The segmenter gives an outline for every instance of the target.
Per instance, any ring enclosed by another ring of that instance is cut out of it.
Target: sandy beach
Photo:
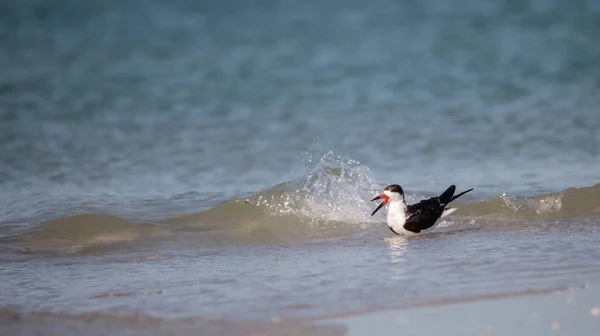
[[[600,331],[600,281],[575,287],[552,290],[502,294],[493,296],[464,298],[425,303],[418,307],[370,312],[347,313],[342,316],[332,316],[310,319],[293,319],[268,322],[233,322],[222,320],[208,320],[196,318],[174,320],[155,318],[150,316],[102,313],[79,316],[54,313],[19,313],[5,310],[0,312],[0,330],[6,335],[150,335],[154,336],[165,335],[263,335],[267,336],[284,335],[338,335],[357,336],[374,334],[379,335],[481,335],[485,336],[500,335],[597,335]]]

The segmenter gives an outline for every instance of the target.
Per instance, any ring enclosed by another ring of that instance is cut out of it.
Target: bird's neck
[[[404,217],[405,215],[406,209],[406,205],[404,201],[405,200],[396,200],[391,202],[390,202],[387,215],[388,219],[392,217],[393,218],[400,216]]]

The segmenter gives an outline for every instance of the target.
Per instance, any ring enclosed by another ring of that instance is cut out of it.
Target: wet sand
[[[493,298],[469,298],[461,302],[446,304],[434,304],[412,309],[400,310],[393,310],[329,319],[325,323],[335,325],[342,325],[346,328],[345,335],[459,335],[541,335],[600,335],[600,283],[582,285],[581,287],[545,292],[530,292],[500,295]]]
[[[21,313],[7,308],[0,312],[0,330],[3,335],[374,335],[505,335],[600,335],[600,281],[575,287],[544,291],[533,291],[435,301],[423,304],[418,307],[371,312],[351,313],[344,316],[330,316],[314,319],[275,320],[271,322],[230,322],[226,320],[194,318],[180,319],[165,319],[144,315],[132,315],[113,313],[94,313],[83,315],[65,315],[58,313]]]

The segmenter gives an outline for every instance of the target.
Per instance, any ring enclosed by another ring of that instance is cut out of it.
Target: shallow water
[[[600,227],[597,220],[565,220],[534,222],[508,222],[483,225],[479,223],[447,226],[438,233],[414,239],[392,237],[383,225],[336,238],[282,244],[242,246],[205,246],[183,239],[148,248],[123,245],[116,254],[101,249],[69,257],[31,257],[4,263],[2,299],[18,306],[26,311],[64,311],[75,313],[102,311],[140,312],[157,316],[177,318],[198,316],[231,320],[268,320],[276,318],[318,317],[334,312],[368,311],[372,309],[408,307],[433,300],[450,300],[468,296],[516,292],[535,289],[556,289],[600,279],[600,251],[596,246]]]
[[[439,2],[347,1],[343,3],[274,0],[261,2],[232,1],[127,2],[36,1],[3,3],[0,13],[0,219],[0,302],[11,311],[66,311],[74,313],[121,311],[165,317],[193,317],[259,321],[280,318],[312,317],[353,311],[414,306],[423,301],[579,285],[599,276],[600,181],[600,45],[600,7],[593,1],[540,1],[501,4],[494,1],[461,1],[450,7]],[[373,196],[391,182],[403,185],[410,203],[439,193],[451,184],[475,190],[457,201],[459,208],[436,233],[409,241],[394,236],[384,225],[384,211],[371,218]]]

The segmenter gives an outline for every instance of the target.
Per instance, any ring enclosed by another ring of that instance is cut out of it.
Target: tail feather
[[[453,199],[453,196],[456,188],[455,185],[451,185],[447,190],[442,193],[439,197],[441,203],[446,204],[450,203]]]
[[[465,194],[473,190],[473,188],[471,188],[452,197],[451,200],[452,201]]]
[[[445,209],[441,215],[440,218],[442,218],[451,214],[457,210],[457,208],[455,208],[447,207],[449,208],[445,208]]]

